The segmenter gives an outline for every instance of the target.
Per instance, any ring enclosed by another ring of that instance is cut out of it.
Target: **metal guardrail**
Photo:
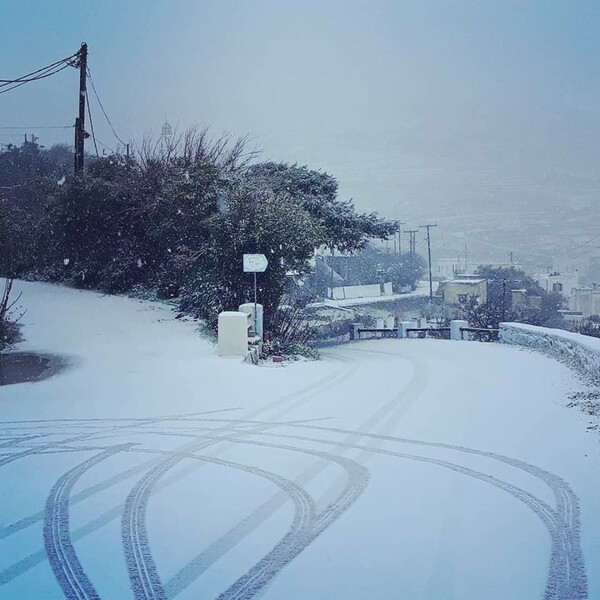
[[[479,341],[482,341],[482,338],[487,338],[488,341],[494,340],[498,340],[499,336],[499,329],[495,328],[488,328],[466,327],[460,327],[461,335],[464,340],[464,332],[477,334],[475,337],[478,337]]]
[[[440,337],[449,335],[451,331],[451,327],[410,327],[405,330],[406,334],[415,333],[419,334],[419,337],[426,337],[429,333],[433,337]],[[474,337],[481,339],[484,338],[490,340],[494,340],[498,339],[499,329],[491,328],[465,327],[460,327],[461,337],[463,337],[464,332],[475,334]],[[398,328],[378,328],[360,327],[355,330],[359,337],[361,333],[378,333],[397,336]]]

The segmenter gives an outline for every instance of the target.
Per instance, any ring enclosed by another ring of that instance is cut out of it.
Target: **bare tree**
[[[15,299],[10,298],[14,280],[10,277],[5,279],[4,289],[0,301],[0,349],[4,348],[19,339],[19,329],[18,322],[26,312],[22,311],[13,319],[13,314],[16,310],[18,301],[23,293],[19,293]]]

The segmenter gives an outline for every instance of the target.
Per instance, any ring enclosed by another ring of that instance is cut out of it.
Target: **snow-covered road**
[[[581,385],[567,368],[541,355],[496,344],[426,340],[374,340],[327,350],[321,362],[292,364],[281,368],[258,368],[216,356],[213,346],[195,333],[195,323],[178,321],[163,305],[39,284],[22,283],[26,341],[19,348],[67,354],[71,366],[56,377],[37,383],[0,387],[0,597],[12,600],[38,598],[267,598],[554,599],[600,598],[600,443],[584,415],[567,407],[568,395]]]

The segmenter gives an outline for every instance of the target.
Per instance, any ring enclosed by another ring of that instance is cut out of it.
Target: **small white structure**
[[[245,303],[239,306],[239,311],[250,315],[249,323],[256,336],[260,337],[260,341],[264,341],[263,332],[263,304],[256,304],[252,303]],[[254,313],[255,309],[256,305],[256,319]]]
[[[465,328],[468,327],[468,322],[464,320],[452,320],[450,324],[450,340],[462,340],[463,338],[461,328]]]
[[[409,333],[407,330],[410,328],[417,328],[417,323],[413,321],[401,321],[398,323],[397,336],[399,338],[409,338]]]
[[[222,357],[240,357],[245,358],[248,353],[248,335],[250,324],[250,314],[238,311],[224,311],[219,314],[218,321],[218,355]]]

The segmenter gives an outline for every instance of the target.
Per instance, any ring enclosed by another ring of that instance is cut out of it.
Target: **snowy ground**
[[[600,444],[580,411],[565,408],[568,394],[580,388],[576,378],[563,366],[538,354],[495,344],[425,340],[373,340],[328,350],[320,363],[297,363],[281,368],[259,368],[217,357],[213,347],[161,305],[38,284],[20,284],[26,312],[23,349],[68,354],[72,366],[44,382],[0,387],[0,473],[2,488],[0,522],[0,598],[179,598],[360,598],[461,599],[600,598]]]

